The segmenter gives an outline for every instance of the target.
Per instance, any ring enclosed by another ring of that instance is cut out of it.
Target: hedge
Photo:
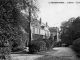
[[[29,49],[30,53],[34,53],[46,50],[46,43],[43,41],[34,40],[32,41],[31,41],[29,45]]]
[[[80,38],[76,39],[75,41],[73,41],[72,45],[73,43],[73,47],[72,48],[77,52],[79,52],[80,50]]]
[[[47,39],[43,39],[39,38],[41,39],[34,40],[30,42],[29,47],[29,51],[32,52],[38,52],[51,49],[53,48],[56,42],[52,41],[54,40]]]
[[[47,50],[54,48],[54,47],[56,43],[54,40],[50,39],[43,39],[43,40],[46,44]]]

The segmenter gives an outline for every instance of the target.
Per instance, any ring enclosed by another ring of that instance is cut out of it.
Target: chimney
[[[46,21],[46,26],[47,28],[48,24]]]
[[[40,20],[40,25],[42,21],[41,22],[41,17]]]

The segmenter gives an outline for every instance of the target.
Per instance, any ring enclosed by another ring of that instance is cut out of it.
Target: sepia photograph
[[[80,60],[80,1],[78,0],[0,0],[0,60]]]

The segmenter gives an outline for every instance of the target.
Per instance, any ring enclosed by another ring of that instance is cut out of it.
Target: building
[[[56,42],[60,41],[59,36],[59,28],[57,27],[51,27],[49,28],[50,34],[51,35],[52,35],[55,41],[58,41]]]
[[[49,38],[50,34],[49,27],[47,23],[46,24],[42,23],[41,18],[39,19],[41,20],[34,19],[31,23],[31,34],[32,38],[30,39],[35,40],[41,38]]]

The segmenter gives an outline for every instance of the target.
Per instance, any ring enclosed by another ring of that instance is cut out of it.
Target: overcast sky
[[[48,22],[48,25],[51,27],[58,26],[59,27],[61,23],[62,22],[67,20],[72,17],[75,17],[80,16],[80,3],[76,3],[76,2],[80,2],[79,0],[38,0],[40,5],[40,12],[39,16],[42,18],[42,22],[44,22],[44,23]],[[63,3],[49,3],[51,2],[65,2]],[[69,2],[75,2],[73,3],[67,3]]]

